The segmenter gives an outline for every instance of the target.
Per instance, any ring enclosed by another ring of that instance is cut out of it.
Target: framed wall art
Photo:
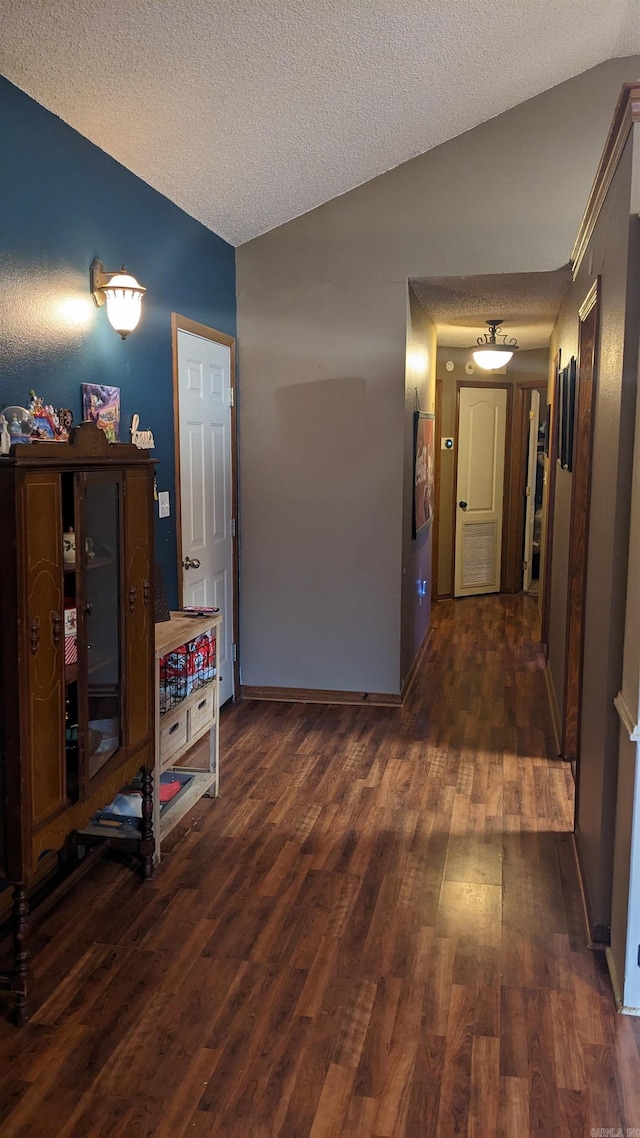
[[[100,384],[84,383],[82,387],[83,418],[94,422],[105,434],[110,442],[119,442],[120,428],[120,389]]]
[[[434,475],[435,465],[434,442],[434,424],[435,416],[431,413],[414,411],[414,485],[413,508],[413,531],[412,535],[414,539],[427,529],[434,517]]]
[[[563,369],[558,369],[556,387],[557,413],[556,421],[557,425],[557,463],[568,472],[572,472],[575,408],[577,375],[577,360],[572,356],[569,362]]]

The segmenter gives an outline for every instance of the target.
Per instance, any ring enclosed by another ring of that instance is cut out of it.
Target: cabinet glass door
[[[96,475],[84,475],[84,500],[82,514],[83,571],[82,575],[84,640],[86,655],[86,727],[84,741],[84,764],[85,783],[93,779],[122,745],[122,640],[120,620],[121,560],[121,503],[122,483],[119,475]]]

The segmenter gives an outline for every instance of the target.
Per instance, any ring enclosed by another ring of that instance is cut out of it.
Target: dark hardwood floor
[[[241,703],[222,716],[222,798],[202,801],[171,838],[170,848],[152,883],[140,884],[123,865],[101,862],[35,933],[33,1018],[22,1031],[0,1021],[1,1138],[311,1138],[584,1137],[593,1128],[640,1128],[640,1022],[616,1014],[603,956],[586,950],[572,842],[571,770],[552,755],[541,654],[530,638],[536,600],[522,596],[473,599],[436,605],[432,644],[405,709]]]

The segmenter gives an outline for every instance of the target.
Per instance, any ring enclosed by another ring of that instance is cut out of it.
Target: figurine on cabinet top
[[[34,427],[34,421],[30,411],[22,407],[13,405],[3,408],[2,417],[6,424],[6,434],[9,438],[9,446],[19,443],[30,443],[32,439],[32,434]],[[2,439],[1,449],[3,454],[8,453],[8,449],[3,449],[7,446],[4,425],[0,423]]]
[[[0,414],[0,454],[8,454],[11,443],[11,437],[8,428],[7,418],[2,414]]]
[[[68,430],[73,420],[73,414],[67,409],[55,410],[52,405],[44,405],[41,397],[37,396],[34,390],[29,391],[30,402],[29,409],[34,421],[34,427],[33,438],[54,441],[68,441]]]

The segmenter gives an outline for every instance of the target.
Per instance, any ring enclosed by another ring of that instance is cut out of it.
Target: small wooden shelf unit
[[[154,779],[154,832],[156,836],[155,862],[160,862],[161,842],[204,794],[216,798],[219,788],[219,681],[217,664],[219,633],[222,617],[219,613],[198,617],[172,611],[169,620],[155,625],[156,737]],[[210,630],[216,636],[216,668],[214,678],[207,684],[193,692],[164,714],[160,714],[160,662],[163,657]],[[159,791],[161,774],[172,769],[192,776],[189,786],[164,807],[161,813]],[[189,752],[208,734],[209,739],[208,756],[206,749],[200,748],[198,754],[199,766],[188,761]]]

